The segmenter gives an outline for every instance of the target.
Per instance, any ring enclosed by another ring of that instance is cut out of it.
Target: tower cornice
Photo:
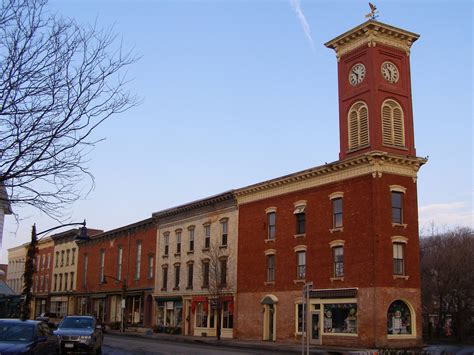
[[[368,20],[360,25],[340,35],[326,43],[325,44],[326,47],[334,49],[338,60],[345,54],[353,50],[358,47],[365,45],[372,47],[376,45],[377,43],[398,48],[409,55],[411,46],[419,37],[419,35],[402,29],[373,20]]]

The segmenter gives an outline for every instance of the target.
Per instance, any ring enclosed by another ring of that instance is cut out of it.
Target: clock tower
[[[326,43],[327,47],[335,50],[338,62],[340,141],[340,150],[339,159],[343,159],[371,151],[380,151],[404,156],[415,157],[414,132],[413,126],[409,55],[412,43],[418,39],[419,35],[371,19]]]

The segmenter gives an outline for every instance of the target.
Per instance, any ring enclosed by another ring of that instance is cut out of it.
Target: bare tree
[[[209,265],[208,274],[202,269],[201,277],[202,285],[207,287],[212,311],[214,308],[217,312],[216,331],[217,339],[221,340],[221,319],[226,295],[227,296],[232,295],[235,290],[235,271],[233,267],[233,255],[228,248],[224,248],[216,244],[211,244],[209,251],[206,251],[203,257]]]
[[[443,335],[443,328],[446,323],[448,315],[452,317],[454,330],[459,339],[463,339],[466,335],[474,317],[474,231],[469,228],[457,228],[450,231],[421,239],[421,263],[422,297],[423,308],[425,313],[437,314],[438,321],[435,331],[438,336]]]
[[[105,120],[138,104],[139,100],[126,90],[127,82],[124,76],[124,70],[138,59],[129,52],[123,52],[115,34],[110,30],[100,30],[95,27],[80,26],[73,19],[67,19],[48,13],[46,6],[47,0],[4,0],[0,7],[0,184],[7,188],[9,201],[14,205],[32,205],[54,218],[62,218],[62,208],[79,198],[82,193],[78,183],[86,176],[90,177],[91,188],[94,183],[92,174],[88,171],[86,155],[100,139],[94,138],[92,132]]]

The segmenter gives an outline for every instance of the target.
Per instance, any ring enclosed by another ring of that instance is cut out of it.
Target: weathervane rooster
[[[378,11],[376,6],[373,4],[369,2],[369,7],[370,5],[371,12],[365,15],[366,18],[369,18],[373,20],[377,18],[378,16],[379,11]]]

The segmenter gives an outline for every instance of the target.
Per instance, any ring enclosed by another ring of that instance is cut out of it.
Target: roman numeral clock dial
[[[353,66],[350,70],[349,75],[349,80],[350,84],[354,86],[359,84],[364,80],[366,73],[366,69],[364,65],[362,63],[358,63]]]
[[[391,62],[387,61],[383,63],[381,67],[381,71],[382,75],[386,81],[393,84],[397,82],[399,78],[399,72],[396,66]]]

